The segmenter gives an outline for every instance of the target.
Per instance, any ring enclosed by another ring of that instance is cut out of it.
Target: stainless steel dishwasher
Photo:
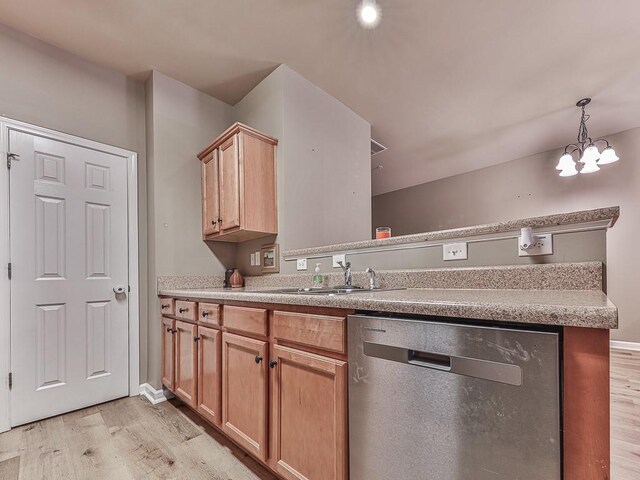
[[[552,332],[490,327],[379,316],[353,315],[348,318],[350,480],[424,479],[429,480],[561,480],[560,390],[559,367],[559,334]]]

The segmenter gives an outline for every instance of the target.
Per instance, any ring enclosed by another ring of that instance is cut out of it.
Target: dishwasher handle
[[[451,369],[451,356],[443,355],[431,352],[426,352],[408,349],[407,352],[408,357],[407,359],[407,363],[414,365],[448,371]]]
[[[460,375],[482,379],[515,386],[522,386],[522,369],[519,365],[501,363],[482,359],[442,354],[431,352],[422,351],[364,341],[363,350],[366,356],[447,372]]]

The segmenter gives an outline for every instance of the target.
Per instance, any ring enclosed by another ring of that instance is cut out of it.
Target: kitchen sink
[[[288,288],[269,290],[264,290],[255,293],[295,294],[296,295],[325,295],[329,296],[334,295],[341,295],[357,293],[400,290],[404,290],[406,288],[375,288],[375,289],[359,287],[339,287],[335,288]]]

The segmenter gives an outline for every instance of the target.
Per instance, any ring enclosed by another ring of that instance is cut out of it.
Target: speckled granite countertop
[[[618,323],[617,307],[600,291],[562,290],[513,290],[509,289],[491,290],[413,288],[402,290],[371,292],[332,296],[268,293],[263,289],[241,289],[235,290],[212,288],[208,289],[159,289],[160,295],[202,300],[249,302],[342,308],[346,309],[441,316],[516,323],[615,329]]]
[[[282,256],[286,258],[302,257],[317,254],[396,245],[439,240],[449,240],[473,236],[500,233],[519,230],[524,227],[541,228],[553,226],[609,220],[612,227],[621,212],[618,206],[603,208],[520,219],[451,229],[392,237],[384,239],[368,240],[285,251]]]

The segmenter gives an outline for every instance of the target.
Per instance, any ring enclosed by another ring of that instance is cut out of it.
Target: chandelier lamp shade
[[[593,139],[589,136],[586,124],[590,117],[585,111],[585,107],[591,102],[591,98],[583,98],[576,103],[576,106],[580,107],[582,112],[577,139],[577,143],[573,143],[566,146],[563,154],[560,158],[556,167],[561,177],[567,177],[577,175],[578,173],[585,174],[593,173],[599,171],[601,166],[616,162],[619,158],[613,148],[606,139],[602,138]],[[604,149],[600,151],[597,145],[603,145]],[[577,153],[578,163],[574,159],[574,153]]]

